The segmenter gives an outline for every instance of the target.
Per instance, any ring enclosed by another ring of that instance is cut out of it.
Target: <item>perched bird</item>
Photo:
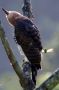
[[[31,64],[32,75],[32,79],[35,84],[36,84],[36,80],[37,72],[40,68],[41,70],[41,54],[42,46],[40,36],[39,30],[38,29],[35,25],[28,17],[24,16],[18,12],[14,11],[8,11],[2,8],[6,15],[6,17],[10,24],[14,26],[15,29],[14,34],[15,32],[15,37],[17,42],[21,47],[24,53]]]

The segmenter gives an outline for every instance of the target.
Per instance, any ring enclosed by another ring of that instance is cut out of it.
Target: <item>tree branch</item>
[[[59,67],[47,80],[43,82],[44,83],[40,85],[42,86],[40,86],[35,90],[53,90],[51,89],[55,88],[56,85],[59,84]]]
[[[31,1],[29,0],[23,0],[24,2],[24,4],[22,8],[23,12],[23,14],[29,18],[33,18],[32,12]]]
[[[15,56],[13,54],[8,42],[6,37],[5,34],[5,33],[1,25],[0,26],[0,38],[4,47],[5,50],[9,59],[11,64],[12,64],[13,68],[14,68],[17,70],[15,70],[18,76],[20,77],[22,74],[21,67],[20,69],[19,65],[17,65],[18,67],[17,66],[18,69],[15,68],[17,67],[13,66],[17,63]],[[20,74],[18,73],[21,72]],[[19,71],[18,72],[18,70],[19,70]]]

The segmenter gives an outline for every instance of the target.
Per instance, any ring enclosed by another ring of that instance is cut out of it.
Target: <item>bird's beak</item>
[[[3,8],[2,9],[7,16],[9,13],[8,11]]]

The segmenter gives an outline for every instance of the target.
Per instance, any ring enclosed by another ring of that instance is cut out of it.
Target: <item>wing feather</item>
[[[26,36],[27,35],[28,38],[29,36],[32,40],[32,44],[37,48],[39,48],[40,52],[42,50],[42,46],[41,42],[40,35],[38,28],[35,26],[31,20],[26,19],[24,20],[18,21],[16,25],[16,29],[17,31],[18,29],[18,34],[21,34],[19,32],[23,32]],[[16,33],[16,35],[17,35],[17,34]]]

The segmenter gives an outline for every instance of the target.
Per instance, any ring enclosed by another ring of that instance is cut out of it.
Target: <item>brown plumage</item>
[[[9,23],[13,25],[15,29],[15,36],[17,43],[21,46],[24,53],[30,62],[31,64],[32,74],[32,78],[35,84],[36,84],[36,78],[35,78],[37,74],[37,71],[40,67],[41,69],[41,55],[42,45],[41,44],[39,30],[37,28],[30,19],[25,16],[24,16],[21,14],[15,11],[8,11],[8,15],[6,15],[7,19],[8,19]],[[4,12],[6,12],[5,10]]]

